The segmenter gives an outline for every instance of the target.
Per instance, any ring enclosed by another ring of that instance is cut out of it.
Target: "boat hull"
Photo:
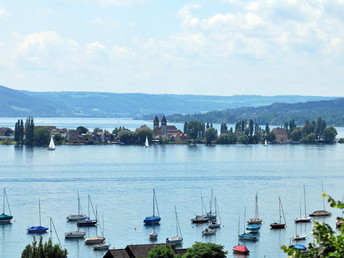
[[[29,234],[40,233],[46,233],[46,231],[50,228],[48,228],[41,226],[33,226],[29,228],[28,227],[27,231]]]
[[[315,211],[312,213],[308,215],[311,217],[322,217],[331,216],[332,214],[332,213],[325,210],[319,210]]]
[[[88,237],[90,238],[86,238],[84,242],[86,244],[100,244],[104,242],[105,238],[103,237]]]
[[[254,219],[251,219],[248,221],[247,222],[248,225],[254,224],[261,225],[262,223],[262,219],[256,218],[252,218]]]
[[[86,232],[74,231],[70,232],[65,233],[65,239],[71,239],[84,238],[86,234]]]
[[[7,215],[3,213],[3,214],[0,215],[0,224],[3,223],[10,223],[13,217],[14,216],[8,215]]]
[[[96,245],[92,248],[96,251],[107,250],[109,250],[110,245],[102,244],[100,245]]]
[[[233,253],[238,254],[243,254],[248,255],[249,253],[249,251],[246,246],[242,245],[238,245],[232,248],[233,252]]]
[[[184,238],[180,237],[176,236],[178,237],[166,238],[166,243],[168,243],[174,245],[182,245],[183,239]]]
[[[258,237],[257,236],[252,234],[245,233],[240,235],[239,234],[239,239],[243,241],[256,241],[254,242],[258,241]]]
[[[75,222],[85,220],[89,218],[85,215],[78,214],[80,215],[70,215],[66,218],[67,220],[67,221],[71,222]]]
[[[273,229],[285,229],[286,225],[287,224],[281,223],[272,223],[271,225],[270,223],[270,228]]]
[[[77,226],[82,227],[87,227],[96,226],[97,222],[97,220],[82,220],[84,221],[79,221],[77,222]]]
[[[301,218],[297,218],[295,219],[295,223],[307,223],[311,222],[312,218],[310,217],[299,217]]]
[[[146,217],[143,222],[144,222],[145,225],[153,225],[160,224],[160,222],[161,218],[158,216],[149,216],[151,217]]]

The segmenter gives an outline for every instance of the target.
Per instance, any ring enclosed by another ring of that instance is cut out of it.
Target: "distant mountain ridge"
[[[203,113],[215,110],[220,110],[231,109],[241,107],[255,107],[269,105],[277,102],[290,103],[334,99],[334,97],[302,96],[263,96],[253,95],[219,96],[187,95],[161,94],[125,93],[80,92],[42,92],[22,91],[14,90],[0,85],[0,104],[2,108],[0,110],[0,116],[5,117],[24,117],[28,116],[49,117],[113,117],[142,118],[150,114],[160,114],[171,115],[177,113],[184,114]]]
[[[167,116],[168,121],[179,122],[190,121],[194,120],[202,122],[217,123],[234,123],[240,120],[252,119],[257,123],[261,125],[268,123],[272,125],[278,125],[283,126],[285,122],[289,122],[293,118],[298,125],[303,125],[306,120],[316,120],[320,117],[326,121],[328,125],[340,126],[344,126],[344,98],[337,98],[332,100],[310,101],[303,103],[275,103],[267,106],[253,107],[244,107],[219,111],[213,111],[205,113],[200,113],[192,115],[182,115],[178,114]]]

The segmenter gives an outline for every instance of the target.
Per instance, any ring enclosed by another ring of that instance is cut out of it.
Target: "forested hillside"
[[[327,121],[327,125],[344,126],[344,98],[337,98],[337,99],[322,101],[311,101],[303,103],[286,104],[284,103],[276,103],[271,105],[259,107],[245,107],[233,109],[228,109],[221,111],[213,111],[205,113],[201,113],[190,115],[183,115],[177,114],[166,117],[169,121],[180,122],[191,121],[195,120],[196,121],[214,123],[234,123],[240,120],[252,119],[257,123],[261,125],[268,123],[272,125],[284,125],[285,122],[295,118],[296,124],[303,124],[307,120],[316,120],[320,117]]]

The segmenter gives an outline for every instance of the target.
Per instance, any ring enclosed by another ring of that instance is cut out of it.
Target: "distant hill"
[[[267,106],[255,107],[244,107],[219,111],[213,111],[205,113],[200,113],[192,115],[184,115],[176,114],[167,117],[168,121],[179,122],[191,121],[194,120],[202,122],[217,123],[234,123],[240,120],[252,119],[257,123],[261,125],[268,123],[272,125],[282,125],[286,122],[294,118],[298,125],[304,124],[305,120],[317,120],[318,117],[322,117],[326,121],[328,125],[344,126],[344,98],[337,98],[332,100],[312,101],[301,103],[295,103],[291,104],[281,103],[275,103]]]
[[[19,91],[0,86],[0,116],[5,117],[17,117],[34,116],[47,117],[120,117],[137,118],[150,117],[156,113],[170,115],[177,113],[183,114],[204,113],[213,110],[222,110],[243,107],[255,107],[272,104],[277,102],[290,103],[303,102],[313,100],[320,100],[335,99],[331,97],[301,96],[259,96],[255,95],[221,96],[183,95],[163,94],[159,95],[151,94],[129,93],[112,93],[90,92],[41,92]]]

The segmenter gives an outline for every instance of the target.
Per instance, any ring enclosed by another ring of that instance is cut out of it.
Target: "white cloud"
[[[0,8],[0,18],[5,17],[6,17],[10,16],[9,12],[5,9],[4,8]]]

